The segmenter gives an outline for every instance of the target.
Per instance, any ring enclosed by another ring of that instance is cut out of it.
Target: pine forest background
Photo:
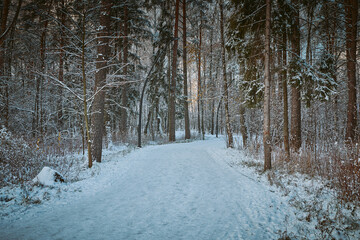
[[[1,185],[29,180],[46,164],[71,168],[73,163],[63,162],[61,157],[69,153],[83,154],[90,168],[93,161],[101,162],[102,150],[112,145],[122,144],[135,146],[194,138],[204,138],[205,134],[226,135],[227,146],[242,149],[255,157],[265,158],[264,169],[279,168],[331,179],[336,186],[344,190],[342,196],[349,200],[359,200],[360,169],[359,154],[359,83],[359,42],[358,19],[359,8],[357,0],[228,0],[125,0],[121,1],[101,0],[3,0],[1,4],[0,55],[0,148]],[[185,135],[176,138],[175,131],[182,131]]]

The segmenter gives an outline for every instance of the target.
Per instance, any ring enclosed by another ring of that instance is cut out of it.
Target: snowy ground
[[[297,219],[298,210],[289,204],[290,196],[285,196],[275,187],[270,185],[265,176],[256,175],[253,170],[243,166],[231,167],[232,163],[247,157],[235,150],[226,149],[224,140],[208,137],[207,141],[200,141],[153,146],[138,149],[125,156],[121,154],[114,154],[103,163],[94,165],[94,176],[84,180],[44,190],[44,196],[49,192],[49,200],[11,212],[8,208],[0,209],[0,239],[202,239],[277,239],[284,234],[312,239],[316,238],[312,224]]]

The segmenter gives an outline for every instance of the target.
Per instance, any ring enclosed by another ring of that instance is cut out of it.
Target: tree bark
[[[10,0],[4,0],[3,7],[3,11],[4,17],[0,20],[5,21],[1,23],[5,23],[5,28],[1,32],[0,37],[0,41],[4,41],[6,37],[6,36],[15,25],[18,18],[19,13],[22,5],[22,1],[24,0],[19,0],[18,3],[14,18],[13,19],[9,26],[9,27],[6,28],[6,25],[8,14]]]
[[[207,55],[203,54],[203,61],[202,59],[203,65],[203,76],[201,86],[202,84],[201,97],[201,122],[202,138],[204,141],[205,137],[205,123],[204,125],[205,111],[206,101],[204,100],[204,96],[207,96],[206,81],[206,56]]]
[[[291,87],[292,96],[291,94],[291,139],[290,145],[293,151],[297,152],[300,148],[302,143],[301,132],[301,103],[300,84],[296,84]],[[291,2],[295,5],[294,8],[296,9],[294,15],[294,23],[292,27],[291,41],[292,51],[292,61],[298,62],[300,57],[300,32],[299,17],[299,13],[298,0],[294,0]]]
[[[201,134],[202,132],[202,127],[201,123],[202,123],[201,117],[202,109],[202,93],[201,74],[201,54],[202,36],[202,31],[201,27],[202,23],[200,23],[199,30],[199,38],[198,57],[198,77],[197,95],[198,113],[198,133]]]
[[[179,11],[179,0],[176,0],[175,13],[175,18],[174,39],[173,51],[172,58],[173,56],[172,63],[172,72],[170,88],[169,110],[169,141],[175,141],[175,111],[176,111],[175,107],[176,95],[175,97],[176,83],[176,79],[177,73],[176,75],[177,65],[177,59],[178,37],[178,33]]]
[[[9,125],[9,115],[8,94],[8,86],[5,74],[5,45],[5,38],[0,38],[0,76],[1,80],[4,84],[3,91],[4,91],[3,96],[5,96],[4,101],[5,104],[3,114],[2,113],[4,120],[4,125],[7,129]],[[2,13],[1,18],[1,30],[0,34],[2,35],[6,30],[8,14],[9,10],[10,0],[4,0],[3,3]]]
[[[145,125],[144,131],[144,135],[147,136],[148,130],[151,120],[152,116],[153,109],[152,106],[149,110],[147,118],[147,121]]]
[[[209,71],[211,90],[210,89],[211,94],[211,98],[213,98],[209,101],[211,101],[210,105],[211,113],[211,122],[210,131],[211,135],[214,135],[214,126],[215,108],[215,81],[212,75],[213,73],[213,69],[212,71],[213,65],[213,29],[211,29],[210,32],[210,62]]]
[[[97,70],[95,76],[95,94],[92,109],[92,127],[91,125],[92,133],[92,155],[94,160],[101,163],[103,137],[104,117],[105,95],[105,91],[104,87],[106,83],[107,69],[107,64],[109,48],[108,46],[109,38],[108,38],[110,26],[110,20],[111,0],[101,0],[100,17],[100,26],[103,26],[98,33],[97,59],[96,66]]]
[[[283,127],[284,145],[284,149],[287,156],[287,159],[290,160],[290,156],[289,137],[289,126],[288,105],[288,96],[287,75],[287,70],[283,69],[281,75],[280,73],[280,78],[282,78],[283,98],[283,119],[284,123]],[[287,42],[287,37],[286,33],[283,33],[282,54],[282,65],[284,69],[287,64],[287,48],[286,50]]]
[[[11,77],[11,69],[10,65],[6,70],[5,59],[6,55],[9,56],[12,54],[12,50],[6,49],[11,52],[5,53],[6,46],[5,42],[7,34],[12,31],[16,23],[22,4],[22,0],[19,0],[18,3],[14,18],[13,18],[8,27],[7,24],[11,0],[3,0],[1,16],[0,31],[0,86],[2,93],[4,103],[4,107],[0,119],[2,119],[3,123],[0,122],[0,124],[5,126],[7,129],[9,126],[9,86],[8,82]],[[8,60],[11,61],[11,59]]]
[[[36,80],[36,84],[35,103],[34,110],[35,118],[32,120],[35,121],[35,125],[34,123],[36,133],[36,137],[41,138],[43,138],[43,124],[44,118],[42,110],[42,83],[45,77],[41,76],[37,76]],[[46,41],[48,21],[47,19],[44,23],[44,28],[41,35],[40,40],[40,70],[43,75],[45,72],[45,67],[46,45]],[[40,131],[40,135],[38,135],[39,133]]]
[[[225,114],[226,122],[226,130],[228,139],[227,146],[228,147],[232,148],[233,146],[233,139],[231,127],[230,122],[229,103],[228,84],[226,76],[226,61],[225,50],[226,52],[225,46],[224,25],[223,1],[224,0],[220,0],[220,24],[221,38],[222,58],[223,78],[224,99]]]
[[[185,135],[185,139],[190,139],[191,137],[190,129],[189,112],[188,101],[188,97],[187,70],[187,40],[186,13],[186,0],[183,0],[183,20],[182,18],[183,24],[183,69],[184,81],[183,85],[184,89],[184,105]]]
[[[60,30],[59,50],[59,77],[58,77],[60,82],[64,82],[64,32],[62,29],[66,28],[65,23],[65,7],[64,0],[62,0],[60,6],[61,11],[60,14],[60,21],[61,27],[60,25],[61,32]],[[57,121],[59,129],[61,129],[63,124],[62,117],[63,117],[62,104],[62,87],[59,87],[58,90],[57,112]]]
[[[347,118],[347,122],[345,139],[347,143],[355,143],[356,135],[357,119],[356,98],[357,100],[356,85],[356,46],[357,30],[358,8],[358,0],[345,0],[344,3],[345,7],[346,29],[346,52],[347,66],[348,88],[348,95]]]
[[[308,17],[307,22],[308,20],[307,26],[308,30],[307,37],[306,56],[306,62],[311,65],[312,65],[312,60],[311,43],[312,30],[313,20],[314,7],[310,4],[309,3],[310,7],[309,5],[307,12],[308,10]]]
[[[154,67],[157,63],[158,59],[162,58],[163,56],[161,55],[166,54],[166,52],[168,45],[166,45],[164,50],[159,49],[157,54],[155,55],[157,56],[154,61],[154,62],[151,67],[144,82],[140,97],[139,109],[138,128],[137,126],[138,132],[138,147],[140,147],[142,146],[141,141],[141,137],[142,119],[142,109],[144,96],[146,87],[149,80],[150,74],[151,74]],[[157,97],[156,104],[156,108],[157,108],[156,112],[158,112],[158,99]],[[156,91],[157,93],[157,88]]]
[[[92,155],[91,144],[90,129],[88,117],[87,96],[86,80],[85,63],[85,38],[86,34],[85,21],[85,11],[83,11],[82,28],[82,42],[81,63],[82,72],[83,88],[83,110],[85,126],[86,135],[86,139],[88,154],[88,167],[91,168],[92,166]],[[84,151],[84,136],[83,138],[83,153]]]
[[[247,147],[247,143],[248,135],[246,126],[245,121],[245,107],[243,103],[243,93],[240,93],[240,104],[239,108],[240,122],[240,131],[242,136],[243,144],[243,148],[245,148]]]
[[[167,55],[168,64],[167,75],[167,79],[169,88],[168,95],[168,112],[166,117],[165,118],[165,125],[166,133],[169,134],[169,129],[170,129],[169,125],[170,117],[170,112],[171,106],[170,108],[171,103],[170,98],[171,100],[171,80],[172,82],[171,74],[172,68],[171,59],[171,46],[168,50]]]
[[[127,121],[127,117],[128,93],[127,95],[128,88],[126,82],[128,80],[126,80],[128,72],[128,60],[129,44],[128,37],[129,33],[128,12],[128,8],[126,4],[125,3],[124,10],[124,32],[123,61],[124,65],[123,70],[123,74],[125,78],[123,81],[125,83],[122,85],[121,96],[121,103],[122,107],[120,111],[120,132],[122,140],[124,143],[126,141],[128,133]]]
[[[216,138],[218,138],[219,132],[219,113],[221,105],[223,99],[223,95],[222,95],[218,103],[216,114],[216,126],[215,130]]]
[[[265,40],[265,71],[264,102],[264,113],[263,134],[264,156],[264,171],[271,169],[271,138],[270,131],[271,133],[270,124],[270,85],[271,78],[270,61],[270,38],[271,16],[271,0],[266,0],[266,17]]]

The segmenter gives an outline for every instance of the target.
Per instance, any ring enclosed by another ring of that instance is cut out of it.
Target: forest
[[[258,158],[264,159],[263,169],[280,168],[329,179],[343,192],[342,197],[352,201],[360,199],[358,188],[360,183],[359,140],[359,85],[356,81],[359,76],[359,8],[357,0],[178,0],[125,0],[121,1],[101,0],[3,0],[1,4],[0,55],[0,144],[0,185],[23,182],[34,177],[44,164],[71,167],[71,163],[62,162],[61,157],[69,153],[82,153],[90,169],[95,162],[102,162],[102,151],[112,145],[140,146],[155,143],[167,143],[181,140],[204,139],[206,134],[226,136],[226,147],[241,149]],[[176,138],[177,131],[185,133]]]
[[[357,80],[360,76],[359,0],[5,0],[0,0],[0,238],[15,239],[90,239],[360,239],[360,234],[360,86]],[[48,182],[50,173],[59,178]]]

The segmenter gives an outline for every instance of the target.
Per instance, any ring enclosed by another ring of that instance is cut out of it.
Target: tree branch
[[[1,35],[0,37],[0,41],[4,40],[6,35],[9,33],[10,29],[12,29],[14,26],[16,22],[21,8],[22,2],[22,0],[19,0],[19,2],[17,8],[16,13],[11,24],[10,25]]]

